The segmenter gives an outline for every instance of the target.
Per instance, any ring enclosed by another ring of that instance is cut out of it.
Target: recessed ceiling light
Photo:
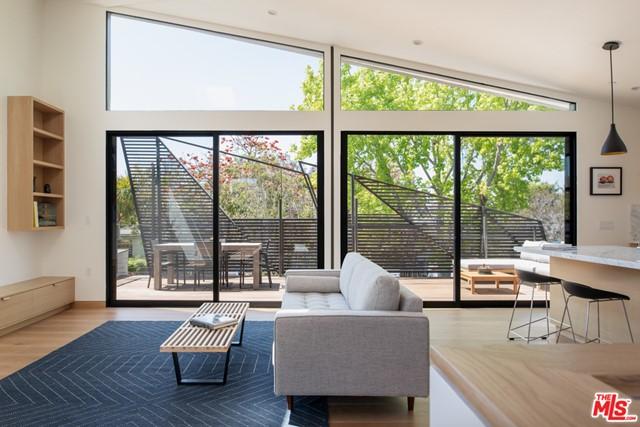
[[[423,41],[418,39],[416,39],[412,41],[413,44],[417,46],[419,46],[423,44]]]
[[[267,12],[268,14],[272,16],[276,16],[278,14],[277,10],[271,9],[270,8]]]

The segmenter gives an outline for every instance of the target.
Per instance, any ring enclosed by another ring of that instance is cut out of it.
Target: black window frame
[[[111,130],[106,132],[106,307],[197,307],[206,302],[220,302],[219,291],[220,287],[218,271],[218,246],[214,244],[214,280],[212,296],[212,300],[127,300],[117,299],[117,280],[116,276],[117,258],[117,212],[116,191],[117,169],[117,138],[122,136],[199,137],[212,137],[214,142],[213,151],[215,164],[219,164],[219,142],[220,136],[227,135],[312,135],[316,137],[317,151],[317,204],[317,268],[324,268],[325,248],[324,229],[324,130],[250,131],[122,131]],[[219,241],[218,218],[219,197],[213,197],[213,235],[214,241]],[[279,308],[281,304],[280,300],[272,301],[248,301],[251,307],[260,308]],[[219,182],[219,168],[215,167],[213,177],[214,193],[219,194],[217,186]]]
[[[569,201],[568,208],[565,212],[565,242],[569,244],[577,244],[577,173],[576,169],[577,161],[576,139],[577,133],[573,131],[542,131],[538,132],[482,131],[366,131],[362,130],[352,131],[345,130],[341,131],[340,178],[340,265],[348,250],[348,169],[348,135],[445,135],[454,137],[454,243],[453,299],[449,301],[423,301],[423,308],[464,308],[487,307],[513,307],[513,301],[487,300],[467,300],[461,299],[460,290],[461,228],[461,217],[460,210],[461,200],[460,179],[462,147],[462,139],[473,137],[554,137],[565,138],[565,196]],[[545,307],[545,301],[534,301],[534,307]],[[529,301],[518,301],[518,306],[529,306]]]

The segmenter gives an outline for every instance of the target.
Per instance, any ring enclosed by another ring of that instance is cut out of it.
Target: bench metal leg
[[[245,322],[245,318],[243,318],[241,322],[240,336],[239,337],[238,341],[232,342],[231,345],[234,346],[240,346],[242,345],[243,337]]]
[[[183,378],[182,379],[182,375],[179,362],[179,358],[178,353],[172,351],[172,355],[177,385],[225,385],[227,381],[228,375],[228,370],[231,348],[225,353],[224,371],[222,378],[187,379]]]

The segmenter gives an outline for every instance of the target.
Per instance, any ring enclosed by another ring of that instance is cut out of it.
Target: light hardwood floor
[[[0,379],[22,368],[77,338],[108,320],[184,320],[194,308],[74,308],[0,338]],[[505,337],[510,309],[491,308],[489,309],[430,309],[426,311],[430,321],[431,344],[458,343],[475,343],[506,342]],[[369,426],[428,426],[428,399],[416,399],[415,409],[412,414],[406,411],[406,399],[398,398],[331,398],[329,404],[330,425],[344,427]],[[272,320],[275,309],[250,309],[247,316],[249,320]]]

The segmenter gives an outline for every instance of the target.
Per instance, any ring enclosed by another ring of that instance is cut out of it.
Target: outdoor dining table
[[[174,261],[167,266],[167,281],[170,285],[175,282],[175,255],[180,252],[196,249],[196,242],[165,242],[154,244],[153,249],[154,269],[153,273],[154,283],[154,289],[159,291],[162,287],[162,254],[167,253],[174,256]],[[239,254],[244,258],[252,257],[252,267],[253,289],[259,289],[261,282],[261,274],[260,251],[263,245],[258,242],[222,242],[220,246],[221,252],[221,256],[226,252],[232,254]]]
[[[258,242],[222,242],[220,247],[221,249],[221,256],[226,252],[233,254],[239,254],[244,258],[252,257],[252,267],[253,289],[259,289],[261,282],[261,272],[260,251],[262,247],[262,244]]]

